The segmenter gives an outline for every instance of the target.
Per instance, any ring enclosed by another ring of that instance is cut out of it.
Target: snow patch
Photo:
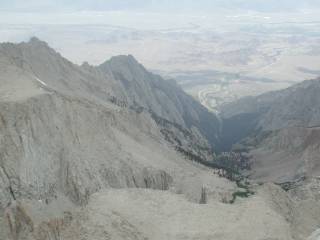
[[[35,77],[35,78],[41,85],[46,86],[48,85],[39,79],[40,78]]]
[[[320,240],[320,229],[317,230],[312,233],[312,235],[306,240]]]

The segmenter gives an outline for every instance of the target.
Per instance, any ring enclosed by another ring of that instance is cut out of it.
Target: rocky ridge
[[[245,191],[244,187],[219,176],[212,169],[187,158],[184,153],[206,162],[213,160],[212,148],[217,144],[220,126],[216,117],[187,95],[173,82],[165,81],[145,69],[131,56],[121,56],[115,57],[99,66],[76,65],[68,61],[42,41],[32,38],[29,42],[17,44],[5,43],[0,45],[0,239],[20,240],[103,239],[230,239],[263,240],[267,239],[302,240],[309,236],[318,226],[318,213],[307,208],[318,209],[318,197],[313,190],[318,182],[300,185],[287,191],[273,184],[250,186],[255,194],[244,198],[232,199]],[[303,198],[305,191],[309,194],[307,200]]]
[[[213,125],[216,118],[174,84],[148,72],[130,56],[116,57],[97,67],[87,65],[79,66],[68,61],[42,41],[32,38],[29,42],[17,44],[5,43],[0,45],[1,92],[0,101],[0,201],[1,223],[0,238],[25,239],[58,239],[58,234],[70,217],[70,211],[75,208],[87,205],[92,194],[106,188],[143,188],[165,190],[182,193],[191,201],[198,202],[201,197],[201,189],[207,184],[206,192],[216,199],[222,199],[230,197],[236,186],[227,180],[220,178],[205,167],[186,159],[184,155],[174,150],[177,146],[202,158],[206,161],[212,158],[212,144],[200,127],[202,121],[208,121]],[[203,119],[204,115],[210,120]]]

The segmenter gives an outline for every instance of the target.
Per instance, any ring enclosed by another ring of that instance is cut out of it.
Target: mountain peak
[[[134,57],[134,56],[130,54],[128,55],[120,55],[111,57],[110,61],[133,61],[137,62],[137,61]]]
[[[35,36],[34,36],[30,38],[29,43],[38,42],[44,42],[42,41],[38,38]]]
[[[115,71],[127,70],[131,71],[135,69],[136,70],[141,70],[146,71],[146,69],[131,55],[117,55],[119,56],[114,56],[100,65],[98,66],[101,70],[102,69],[110,68]]]
[[[140,65],[140,63],[131,55],[117,55],[119,56],[114,56],[110,58],[110,59],[105,62],[106,63],[114,65],[130,65],[128,66],[136,65]],[[105,63],[101,64],[102,65]]]
[[[35,46],[44,46],[49,48],[49,44],[48,46],[47,42],[43,41],[38,38],[34,36],[30,38],[30,39],[27,43],[27,44]]]
[[[30,50],[35,48],[40,49],[45,49],[54,51],[48,44],[47,42],[43,41],[36,37],[32,37],[27,41],[19,43],[15,43],[7,42],[0,43],[0,46],[9,50],[20,48],[21,49],[30,49]]]

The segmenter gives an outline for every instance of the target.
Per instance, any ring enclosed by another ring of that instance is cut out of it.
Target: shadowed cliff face
[[[320,80],[314,80],[306,81],[284,90],[269,93],[253,98],[245,98],[233,103],[222,106],[223,128],[221,139],[225,139],[230,147],[234,144],[241,142],[245,146],[251,150],[254,170],[251,177],[264,181],[278,181],[283,182],[306,177],[318,176],[320,172],[319,166],[318,147],[320,143],[318,136],[320,121]],[[234,130],[232,135],[230,128]]]
[[[211,113],[204,107],[187,94],[172,80],[165,81],[159,76],[149,72],[130,55],[128,56],[117,56],[97,67],[106,75],[111,74],[117,82],[121,82],[121,89],[119,91],[124,100],[130,104],[141,106],[153,112],[157,115],[172,122],[180,125],[185,128],[193,130],[198,132],[208,140],[210,145],[214,147],[218,140],[219,122],[215,115]]]

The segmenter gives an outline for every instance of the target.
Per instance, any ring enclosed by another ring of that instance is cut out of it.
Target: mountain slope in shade
[[[222,138],[230,145],[240,141],[248,137],[246,140],[252,148],[251,153],[253,157],[253,178],[265,181],[279,181],[281,182],[293,180],[305,177],[314,177],[319,176],[320,172],[319,149],[320,143],[319,139],[320,113],[320,79],[303,82],[287,89],[280,91],[269,93],[256,97],[245,98],[235,103],[228,104],[222,107],[222,115],[224,119],[224,129]],[[238,129],[238,134],[235,138],[226,130],[235,128],[239,123],[244,125],[243,129]]]
[[[151,110],[157,115],[170,121],[179,124],[185,128],[192,129],[204,136],[213,147],[218,141],[219,122],[217,118],[201,105],[188,95],[173,81],[165,81],[159,76],[149,72],[130,55],[128,56],[120,56],[114,57],[97,67],[104,73],[107,74],[111,73],[116,80],[121,83],[121,92],[122,98],[132,104],[136,104]]]

